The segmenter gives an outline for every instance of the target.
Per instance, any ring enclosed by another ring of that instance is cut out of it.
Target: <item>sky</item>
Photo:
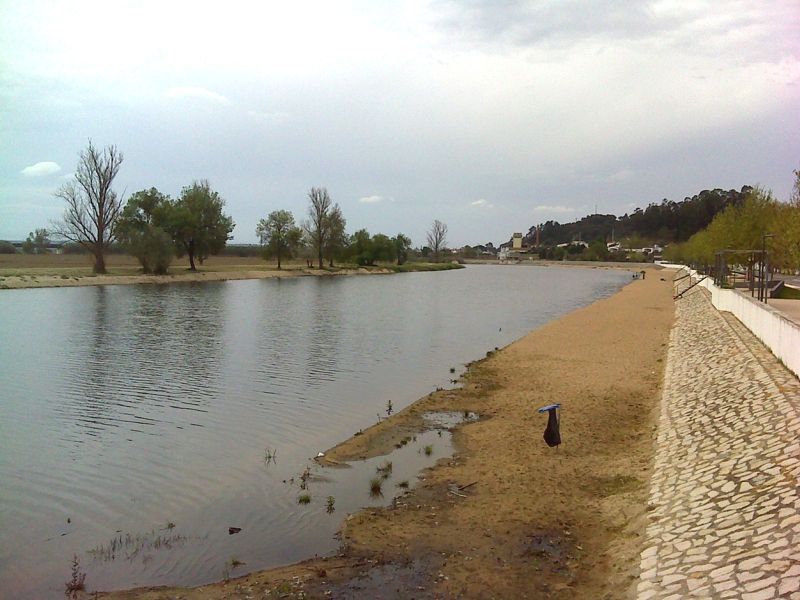
[[[323,186],[341,207],[350,231],[407,235],[420,246],[434,218],[447,223],[449,246],[500,241],[545,220],[571,221],[593,212],[622,214],[664,199],[679,200],[705,189],[762,185],[781,199],[789,199],[794,169],[800,168],[800,8],[798,0],[624,1],[561,0],[530,2],[508,0],[319,2],[87,1],[0,0],[0,239],[16,240],[60,217],[64,206],[53,193],[69,179],[89,139],[97,146],[116,145],[125,157],[114,186],[121,195],[152,187],[175,197],[195,180],[207,179],[223,198],[235,224],[234,243],[254,243],[256,222],[273,210],[287,209],[300,221],[306,217],[308,189]]]

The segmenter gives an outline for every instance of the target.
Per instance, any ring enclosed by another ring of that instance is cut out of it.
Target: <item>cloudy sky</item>
[[[235,242],[254,242],[256,221],[274,209],[287,209],[304,218],[310,186],[326,186],[348,220],[348,230],[407,234],[419,245],[434,218],[448,223],[450,245],[508,240],[511,233],[549,219],[569,221],[595,211],[620,214],[666,197],[677,201],[707,188],[762,184],[781,198],[789,197],[793,169],[800,168],[800,9],[797,0],[627,2],[578,0],[531,1],[489,0],[385,2],[83,1],[0,1],[0,239],[17,239],[59,217],[63,208],[52,193],[69,177],[88,138],[99,146],[115,143],[125,156],[115,189],[126,194],[153,186],[173,196],[195,179],[205,178],[219,191],[236,223]]]

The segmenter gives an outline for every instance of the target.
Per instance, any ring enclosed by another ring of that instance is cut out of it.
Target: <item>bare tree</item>
[[[437,218],[434,222],[431,228],[427,234],[427,239],[428,245],[433,251],[435,260],[438,260],[440,251],[444,248],[446,241],[447,225],[441,222]]]
[[[53,223],[53,234],[57,236],[81,245],[94,255],[95,261],[93,268],[94,273],[106,273],[105,254],[116,237],[114,225],[122,210],[122,199],[112,190],[111,186],[123,160],[123,156],[113,144],[100,151],[94,147],[90,139],[85,150],[81,152],[73,180],[61,186],[55,195],[65,201],[66,207],[62,221]]]
[[[328,224],[329,216],[332,206],[332,202],[330,197],[326,188],[320,188],[312,187],[308,194],[309,200],[309,220],[304,223],[304,228],[309,237],[310,243],[316,251],[318,260],[318,268],[322,269],[323,265],[323,253],[326,247],[329,230]]]

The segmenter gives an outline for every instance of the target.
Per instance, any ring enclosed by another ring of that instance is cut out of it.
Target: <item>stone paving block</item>
[[[800,597],[800,426],[800,382],[745,328],[728,313],[719,313],[711,304],[706,291],[698,288],[676,303],[676,320],[670,337],[656,442],[656,455],[648,502],[655,507],[649,517],[637,596],[641,600],[692,597],[755,599]]]

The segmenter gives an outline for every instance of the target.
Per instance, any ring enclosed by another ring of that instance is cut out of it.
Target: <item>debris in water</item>
[[[238,533],[242,530],[240,527],[229,527],[228,529],[229,535],[232,535]]]

